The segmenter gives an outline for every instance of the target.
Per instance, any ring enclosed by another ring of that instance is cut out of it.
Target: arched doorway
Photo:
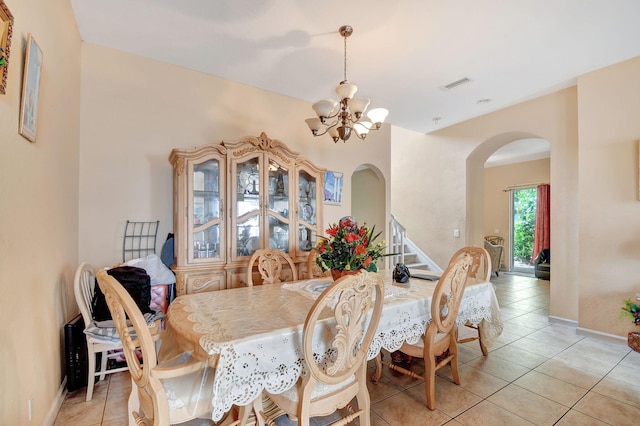
[[[357,167],[351,177],[351,183],[352,187],[351,196],[351,215],[360,223],[366,223],[371,227],[375,225],[376,233],[382,231],[380,239],[388,240],[387,238],[388,216],[386,212],[386,182],[384,177],[378,168],[372,165],[365,164]]]
[[[502,262],[510,269],[513,243],[512,226],[513,212],[510,205],[510,194],[506,191],[509,186],[517,186],[517,182],[521,184],[531,184],[549,182],[550,166],[548,163],[546,175],[528,173],[527,177],[522,176],[524,171],[536,166],[524,167],[522,162],[527,160],[526,155],[522,155],[517,166],[511,166],[511,170],[506,172],[492,183],[492,192],[488,193],[487,185],[485,181],[485,163],[494,154],[502,155],[500,149],[508,150],[519,144],[525,144],[529,141],[542,139],[536,135],[522,132],[510,132],[491,137],[477,147],[467,158],[467,208],[466,212],[467,222],[467,240],[469,244],[481,245],[485,235],[503,234],[505,241],[505,254]],[[498,221],[499,225],[492,221],[489,215],[495,214],[499,209],[500,213]],[[497,205],[498,210],[490,208]],[[511,157],[517,156],[512,152]]]
[[[546,139],[530,138],[517,140],[509,143],[496,150],[486,161],[484,167],[484,234],[503,239],[502,270],[533,274],[532,254],[533,254],[537,185],[550,182],[550,144]]]

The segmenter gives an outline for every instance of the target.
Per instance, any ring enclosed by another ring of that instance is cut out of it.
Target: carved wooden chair
[[[318,257],[318,251],[315,249],[310,249],[309,256],[307,262],[307,271],[309,279],[316,278],[332,276],[330,270],[325,271],[323,272],[321,267],[315,262]]]
[[[479,281],[490,281],[492,270],[492,262],[489,253],[483,248],[475,246],[469,246],[459,249],[451,258],[450,263],[457,259],[463,257],[466,253],[472,257],[472,263],[469,272],[469,278]],[[464,326],[477,330],[477,336],[463,338],[458,340],[458,343],[464,343],[476,340],[479,341],[480,348],[484,356],[488,356],[488,349],[483,342],[479,328],[468,321]]]
[[[450,263],[459,258],[463,258],[465,254],[469,254],[472,258],[472,264],[469,273],[469,278],[485,282],[490,281],[492,269],[492,264],[490,256],[486,249],[476,246],[467,246],[458,250],[450,259]]]
[[[95,284],[94,268],[87,263],[83,263],[77,268],[74,279],[74,292],[75,298],[83,318],[85,326],[85,336],[87,345],[88,359],[88,372],[86,402],[92,399],[95,377],[99,375],[99,380],[103,380],[106,374],[125,371],[129,368],[125,366],[116,368],[107,369],[107,365],[108,359],[122,356],[122,344],[115,328],[116,327],[104,327],[100,328],[96,327],[93,321],[93,316],[92,301],[94,296]],[[101,353],[101,362],[100,369],[96,372],[96,358],[98,353]]]
[[[204,363],[185,353],[173,359],[158,364],[154,339],[143,315],[133,299],[120,283],[102,269],[95,273],[100,287],[104,294],[114,322],[122,341],[126,360],[134,386],[129,401],[129,409],[137,425],[146,425],[161,426],[188,421],[206,413],[210,402],[205,387],[213,385],[205,380],[202,384]],[[142,352],[143,364],[138,356],[137,351]],[[205,392],[201,393],[193,390],[201,388]],[[240,421],[235,421],[232,425],[237,425]]]
[[[271,284],[283,282],[283,265],[288,265],[291,271],[291,275],[290,279],[285,278],[285,280],[294,281],[298,279],[296,267],[291,258],[283,250],[267,248],[257,250],[251,257],[247,266],[247,286],[253,286],[253,270],[257,261],[257,267],[264,284]]]
[[[399,350],[415,358],[424,358],[425,368],[424,377],[392,363],[382,361],[381,356],[376,357],[377,372],[375,374],[379,379],[383,364],[391,369],[417,379],[424,380],[426,385],[426,395],[427,407],[431,410],[435,409],[435,372],[450,363],[454,383],[460,384],[458,368],[457,333],[456,319],[469,271],[473,261],[471,256],[465,254],[464,257],[454,260],[443,273],[436,286],[431,303],[431,320],[427,325],[425,333],[417,343],[413,344],[404,343]]]
[[[347,407],[348,415],[333,423],[334,426],[344,425],[359,417],[360,425],[370,425],[370,399],[367,387],[366,373],[367,369],[367,352],[375,333],[379,322],[384,296],[384,284],[380,275],[361,270],[358,274],[345,276],[332,283],[314,303],[305,321],[303,335],[303,351],[308,370],[298,381],[294,387],[280,394],[268,394],[272,401],[292,418],[297,418],[298,425],[309,426],[311,417],[328,415],[340,408]],[[326,312],[334,303],[333,316],[326,320]],[[356,412],[349,403],[355,397],[359,408]],[[367,317],[373,305],[373,311],[368,322]],[[267,423],[271,426],[276,423],[267,418]],[[321,340],[325,346],[316,344]]]

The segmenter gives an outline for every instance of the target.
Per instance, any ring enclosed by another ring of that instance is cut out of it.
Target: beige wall
[[[63,325],[77,313],[72,291],[73,276],[78,257],[78,169],[80,70],[80,40],[69,1],[32,0],[28,1],[4,0],[15,19],[9,64],[7,93],[0,96],[0,192],[2,199],[0,203],[0,330],[0,425],[41,424],[48,415],[63,380]],[[19,113],[25,48],[28,33],[32,33],[44,54],[43,61],[36,143],[32,143],[18,134]],[[33,401],[33,417],[30,424],[27,419],[29,398]]]
[[[505,191],[510,185],[517,185],[541,183],[548,183],[550,178],[550,158],[542,159],[501,166],[492,167],[484,169],[484,235],[497,235],[505,238],[505,248],[502,259],[503,264],[508,268],[510,264],[509,256],[511,248],[510,235],[510,193]]]
[[[580,143],[579,156],[579,180],[580,216],[575,218],[579,223],[580,242],[579,247],[579,325],[584,328],[622,335],[634,328],[629,319],[621,321],[618,317],[624,299],[632,297],[640,290],[640,277],[638,270],[640,255],[640,202],[638,196],[638,141],[640,137],[640,122],[637,115],[640,110],[640,57],[580,77],[578,102]]]
[[[548,140],[551,146],[551,183],[552,191],[551,248],[554,254],[554,270],[552,292],[551,315],[565,319],[578,320],[578,292],[577,269],[578,260],[577,217],[578,213],[577,168],[577,89],[573,87],[476,118],[460,124],[426,135],[394,128],[392,150],[392,181],[391,210],[409,231],[409,237],[421,247],[441,266],[445,265],[452,253],[463,245],[482,244],[484,232],[484,162],[495,150],[513,141],[529,137],[536,137]],[[453,238],[454,228],[460,229],[461,238]]]
[[[85,43],[82,58],[82,107],[80,177],[80,258],[100,266],[109,265],[121,260],[123,230],[126,220],[160,220],[158,251],[167,233],[172,230],[172,171],[168,159],[171,149],[197,146],[266,132],[269,137],[282,141],[321,167],[344,173],[343,206],[324,206],[324,221],[329,223],[351,213],[351,176],[357,165],[364,163],[375,165],[385,176],[389,176],[389,157],[380,153],[388,152],[389,130],[387,126],[369,136],[365,142],[358,139],[336,144],[328,137],[313,138],[303,120],[314,114],[308,103],[164,63]]]
[[[437,264],[444,269],[453,253],[464,245],[465,221],[465,159],[470,149],[464,143],[394,127],[392,133],[391,157],[392,161],[391,184],[391,211],[398,220],[408,231],[408,237],[420,247]],[[461,238],[453,238],[453,232],[456,228],[460,230]]]

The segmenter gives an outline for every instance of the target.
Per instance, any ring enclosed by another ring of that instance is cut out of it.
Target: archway
[[[484,167],[484,236],[491,235],[504,246],[501,263],[504,270],[533,274],[532,258],[533,254],[537,185],[550,182],[550,144],[547,139],[533,138],[516,140],[496,150],[486,161]]]
[[[351,208],[352,216],[357,219],[359,223],[366,223],[371,227],[375,225],[376,232],[382,231],[380,239],[387,240],[388,215],[386,211],[386,182],[384,176],[377,167],[369,164],[365,164],[357,167],[351,177],[351,183],[352,187],[351,196]]]
[[[484,189],[484,165],[487,159],[496,151],[500,148],[508,144],[518,140],[532,138],[539,138],[539,136],[525,132],[509,132],[491,137],[476,147],[467,158],[466,163],[466,237],[467,244],[472,245],[482,245],[484,238],[484,202],[485,198]]]

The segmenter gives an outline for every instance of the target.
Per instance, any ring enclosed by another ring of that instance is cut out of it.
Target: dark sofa
[[[535,260],[534,269],[536,279],[537,278],[546,280],[550,280],[550,249],[543,249],[538,255]]]

